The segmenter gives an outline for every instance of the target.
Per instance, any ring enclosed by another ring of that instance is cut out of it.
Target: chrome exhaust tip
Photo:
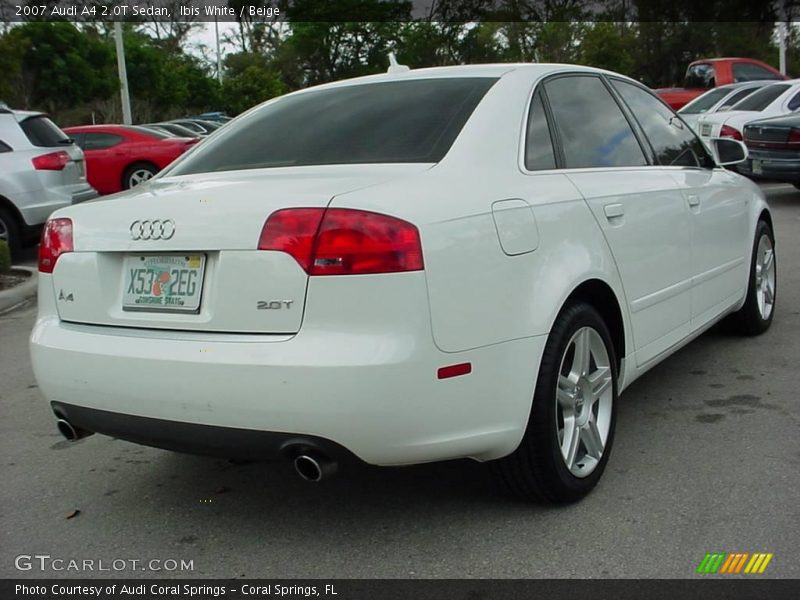
[[[92,432],[85,431],[74,427],[73,425],[63,418],[59,418],[56,423],[59,431],[68,441],[76,441],[92,434]]]
[[[294,458],[294,467],[297,473],[306,481],[317,482],[332,475],[337,471],[338,467],[337,463],[319,454],[313,453],[303,453]]]

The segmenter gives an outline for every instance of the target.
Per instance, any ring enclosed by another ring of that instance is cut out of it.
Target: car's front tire
[[[613,441],[618,390],[616,357],[608,328],[599,314],[593,307],[583,302],[576,302],[567,305],[558,316],[547,341],[541,362],[527,429],[520,445],[512,454],[495,462],[493,466],[502,481],[516,495],[539,502],[566,503],[577,501],[589,493],[599,481],[608,460]]]
[[[761,219],[757,224],[752,251],[747,294],[745,302],[741,309],[730,316],[730,324],[737,333],[750,336],[762,334],[770,327],[774,315],[777,296],[777,275],[774,234],[769,224]]]

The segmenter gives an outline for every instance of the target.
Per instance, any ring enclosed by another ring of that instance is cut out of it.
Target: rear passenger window
[[[556,167],[554,149],[541,95],[537,90],[533,98],[529,113],[525,149],[525,168],[530,171],[552,169]]]
[[[711,166],[710,159],[703,144],[685,123],[666,106],[649,92],[633,84],[613,79],[612,84],[622,97],[639,123],[654,149],[657,161],[660,165],[694,167]]]
[[[790,110],[795,111],[799,106],[800,108],[800,92],[794,95],[787,105],[789,109]]]
[[[83,142],[83,150],[97,150],[111,147],[123,141],[123,137],[108,133],[101,133],[86,133]]]
[[[559,77],[548,82],[545,86],[565,156],[565,167],[570,168],[642,166],[647,164],[645,156],[626,118],[606,87],[597,76],[580,76]]]

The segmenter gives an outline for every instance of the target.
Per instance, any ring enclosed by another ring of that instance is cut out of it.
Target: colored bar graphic
[[[703,559],[697,569],[697,574],[738,574],[744,572],[744,574],[763,574],[774,555],[771,553],[745,553],[737,552],[735,553],[706,553]]]

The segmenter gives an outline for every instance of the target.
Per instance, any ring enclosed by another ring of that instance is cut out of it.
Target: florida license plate
[[[189,254],[187,255],[138,255],[126,257],[124,267],[123,291],[122,306],[123,310],[198,312],[201,298],[205,263],[205,254]]]

